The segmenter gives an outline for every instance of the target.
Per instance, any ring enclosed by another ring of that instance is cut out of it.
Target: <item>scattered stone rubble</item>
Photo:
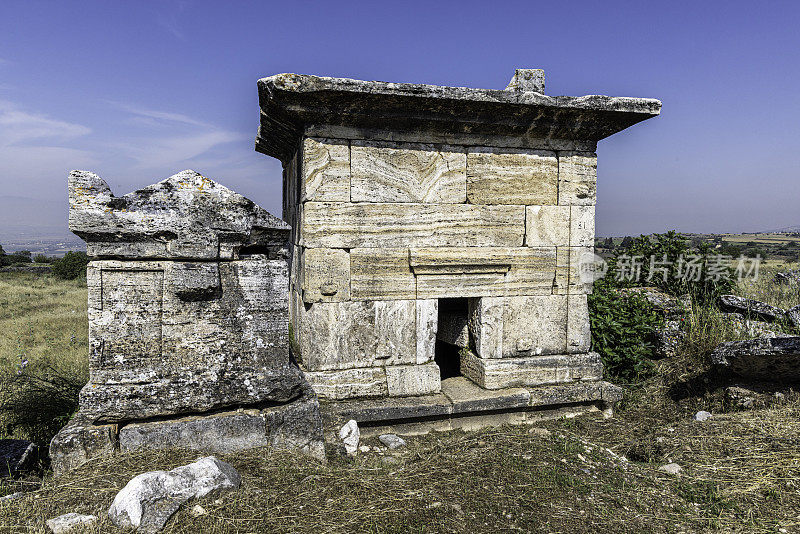
[[[800,336],[786,337],[760,338],[722,343],[712,352],[711,359],[715,365],[743,377],[772,382],[790,382],[800,380]]]
[[[144,534],[155,533],[162,529],[180,506],[191,499],[199,499],[213,492],[219,492],[238,488],[242,478],[232,466],[209,455],[191,464],[179,467],[170,471],[154,471],[141,474],[132,479],[115,497],[108,512],[110,520],[118,527],[135,530]]]

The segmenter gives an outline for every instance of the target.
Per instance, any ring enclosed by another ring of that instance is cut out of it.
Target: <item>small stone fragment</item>
[[[707,420],[712,417],[712,413],[705,411],[699,411],[695,414],[694,418],[696,422],[697,421],[703,422]]]
[[[711,360],[718,368],[729,370],[743,377],[769,381],[793,382],[800,379],[800,336],[785,336],[787,337],[759,338],[721,343],[711,354]]]
[[[346,424],[342,426],[339,432],[339,437],[343,444],[348,455],[355,455],[358,449],[360,438],[360,432],[357,421],[351,419]]]
[[[528,429],[528,433],[541,438],[549,438],[552,434],[549,430],[542,428],[536,427]]]
[[[790,321],[796,328],[800,328],[800,304],[789,309],[786,313],[787,317]]]
[[[660,466],[658,470],[673,475],[679,475],[682,471],[681,466],[676,463],[671,463]]]
[[[75,513],[68,513],[46,521],[47,525],[54,534],[65,534],[71,532],[78,527],[91,525],[97,521],[97,516],[91,515],[83,515]]]
[[[720,306],[726,311],[744,314],[747,318],[755,318],[770,321],[779,320],[784,317],[785,312],[781,309],[762,302],[733,295],[720,295],[719,300]]]
[[[199,505],[194,505],[189,512],[192,517],[199,517],[204,515],[208,515],[206,509]]]
[[[22,492],[16,492],[11,494],[0,497],[0,505],[16,500],[22,497],[25,494]]]
[[[405,446],[407,442],[400,437],[394,434],[384,434],[379,436],[379,440],[390,449],[394,450]]]
[[[360,445],[358,450],[363,453],[367,453],[371,451],[371,449],[370,447],[366,445],[362,445],[361,447]]]
[[[111,520],[118,527],[132,529],[148,534],[156,533],[163,528],[169,519],[183,503],[193,498],[198,499],[214,491],[220,491],[238,488],[241,482],[239,474],[232,466],[209,455],[193,463],[168,471],[154,471],[141,474],[135,477],[116,495],[108,513]]]

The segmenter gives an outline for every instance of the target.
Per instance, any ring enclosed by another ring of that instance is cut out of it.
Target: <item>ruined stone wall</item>
[[[115,197],[103,180],[91,172],[75,171],[69,175],[70,229],[85,240],[92,259],[87,268],[90,380],[80,392],[79,413],[51,442],[51,455],[56,473],[71,469],[90,458],[110,454],[119,449],[178,447],[224,452],[267,445],[297,449],[322,457],[321,424],[317,398],[297,367],[290,363],[288,332],[289,281],[288,260],[289,227],[247,199],[191,170],[122,197]]]
[[[439,391],[439,371],[433,362],[439,298],[468,297],[474,354],[462,359],[462,372],[486,388],[540,384],[599,377],[602,371],[596,356],[588,354],[590,340],[586,294],[592,287],[581,282],[577,269],[580,255],[593,251],[597,155],[591,152],[437,144],[377,140],[307,137],[285,169],[284,217],[292,227],[292,321],[302,363],[317,392],[330,397],[424,394]]]

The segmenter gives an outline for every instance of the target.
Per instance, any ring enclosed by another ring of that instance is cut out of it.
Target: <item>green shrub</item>
[[[35,263],[50,263],[53,259],[43,254],[37,254],[33,259],[34,264]]]
[[[622,296],[612,280],[602,279],[594,283],[593,293],[588,297],[591,326],[592,342],[592,350],[600,355],[609,378],[631,382],[636,382],[650,375],[653,370],[652,359],[656,330],[663,325],[663,318],[643,297],[636,295]]]
[[[86,268],[89,261],[87,254],[84,252],[69,251],[63,257],[53,261],[52,273],[59,278],[70,280],[86,276]]]
[[[8,254],[4,256],[5,262],[6,265],[23,264],[32,262],[30,255],[28,255],[17,253],[11,253],[13,254]]]

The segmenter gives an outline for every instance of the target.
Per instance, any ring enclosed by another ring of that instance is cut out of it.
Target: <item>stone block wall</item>
[[[586,152],[306,136],[284,171],[284,219],[292,226],[291,317],[300,360],[311,383],[321,395],[334,398],[438,393],[439,373],[434,360],[438,299],[469,297],[469,330],[474,353],[461,359],[462,373],[487,388],[600,378],[603,368],[589,350],[587,295],[592,286],[581,283],[577,264],[581,255],[593,251],[596,180],[596,154]]]
[[[247,199],[193,171],[185,171],[153,185],[121,197],[115,197],[103,180],[91,172],[75,171],[69,177],[70,229],[85,240],[91,260],[87,269],[90,380],[80,392],[78,415],[55,437],[50,447],[55,472],[67,471],[93,457],[142,448],[180,447],[223,452],[266,445],[298,449],[322,458],[322,432],[318,399],[289,356],[289,315],[288,226]]]

